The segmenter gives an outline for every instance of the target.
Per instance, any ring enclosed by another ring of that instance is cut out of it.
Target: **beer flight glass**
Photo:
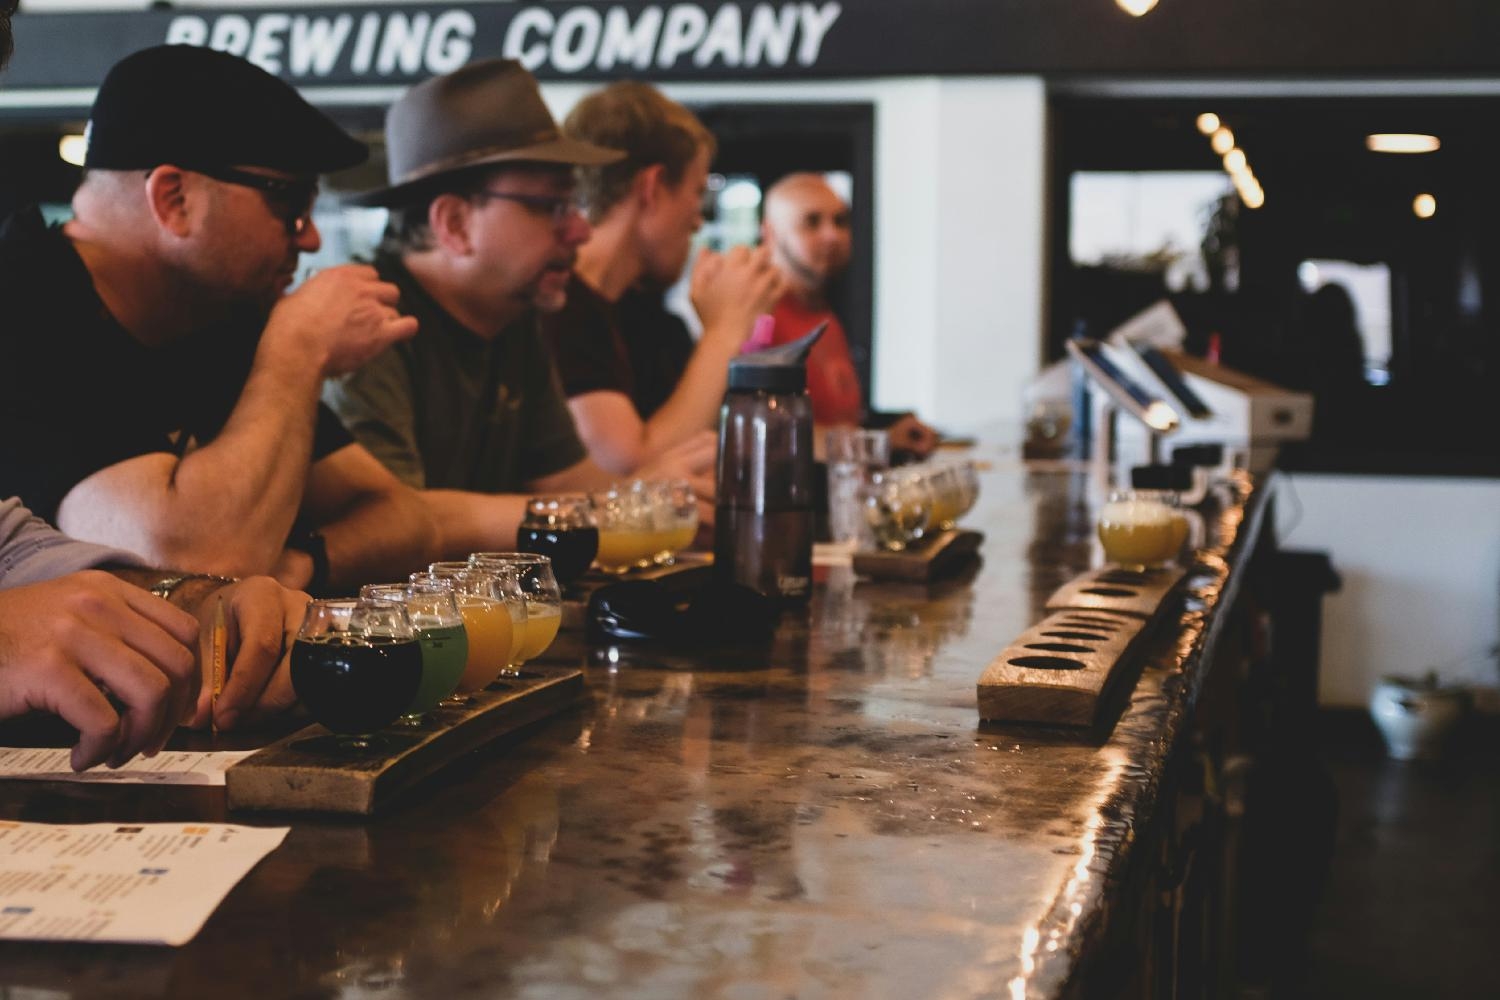
[[[974,507],[979,493],[977,469],[970,460],[908,465],[872,472],[861,492],[866,521],[878,546],[888,551],[901,551],[929,536],[955,528],[959,519]]]
[[[1107,559],[1129,570],[1144,571],[1174,560],[1179,556],[1188,537],[1189,524],[1174,495],[1158,491],[1115,491],[1101,510],[1098,522],[1098,534]]]
[[[543,496],[528,499],[525,516],[518,530],[517,549],[548,557],[558,584],[562,587],[569,586],[584,573],[593,562],[599,547],[599,532],[589,499],[585,496]]]
[[[499,573],[470,566],[467,562],[433,562],[427,571],[412,574],[411,581],[446,580],[453,590],[468,638],[468,653],[465,669],[457,688],[457,703],[465,704],[473,700],[468,696],[494,682],[519,651],[519,642],[524,636],[526,617],[525,600],[519,589],[514,573]]]
[[[561,592],[549,557],[523,552],[483,552],[471,554],[469,562],[474,568],[514,574],[525,602],[526,613],[521,640],[515,658],[508,666],[518,673],[521,666],[547,649],[556,638],[562,621],[562,603]]]
[[[363,750],[378,746],[376,732],[394,721],[413,704],[423,677],[422,651],[404,607],[395,601],[362,599],[354,600],[315,600],[309,603],[291,651],[291,679],[296,694],[314,719],[332,732],[341,747]]]
[[[451,585],[444,581],[428,580],[407,583],[366,585],[360,589],[360,598],[388,600],[401,604],[406,610],[422,651],[422,679],[417,693],[407,711],[396,721],[397,726],[421,727],[427,720],[425,715],[453,694],[464,674],[468,656],[467,632]]]
[[[697,498],[687,481],[647,482],[638,480],[626,486],[618,486],[590,496],[599,537],[596,565],[607,573],[622,575],[632,570],[673,563],[677,553],[690,546],[698,528]]]

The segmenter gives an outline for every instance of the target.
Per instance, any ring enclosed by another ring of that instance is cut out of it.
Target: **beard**
[[[827,254],[821,262],[798,254],[786,239],[782,238],[776,241],[777,252],[797,280],[811,288],[820,289],[840,273],[848,260],[835,260],[833,254]]]
[[[527,296],[532,306],[542,313],[557,313],[565,307],[567,299],[567,285],[571,278],[578,254],[574,251],[551,259],[530,285]]]

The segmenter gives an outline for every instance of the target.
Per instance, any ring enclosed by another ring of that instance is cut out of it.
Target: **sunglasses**
[[[197,167],[194,171],[221,182],[255,189],[263,195],[270,211],[283,222],[288,235],[295,237],[302,235],[311,223],[312,208],[318,192],[317,180],[293,179],[268,176],[228,167]]]
[[[778,614],[776,605],[767,596],[742,584],[713,580],[691,589],[670,587],[659,581],[638,580],[617,582],[600,588],[591,595],[586,616],[588,637],[595,642],[629,642],[658,640],[674,643],[697,645],[741,644],[763,642],[772,638]]]

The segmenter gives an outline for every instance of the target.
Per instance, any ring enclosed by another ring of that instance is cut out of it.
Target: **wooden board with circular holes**
[[[1133,656],[1185,574],[1180,568],[1137,572],[1109,565],[1076,578],[1055,592],[1047,602],[1048,616],[1017,638],[989,664],[977,685],[978,708],[981,719],[1086,727],[1094,724],[1111,688],[1127,671]]]

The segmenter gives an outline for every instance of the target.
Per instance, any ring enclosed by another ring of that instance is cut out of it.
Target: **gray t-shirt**
[[[103,565],[142,566],[142,561],[129,553],[69,538],[32,514],[15,498],[0,500],[0,590],[48,581],[74,572]]]

